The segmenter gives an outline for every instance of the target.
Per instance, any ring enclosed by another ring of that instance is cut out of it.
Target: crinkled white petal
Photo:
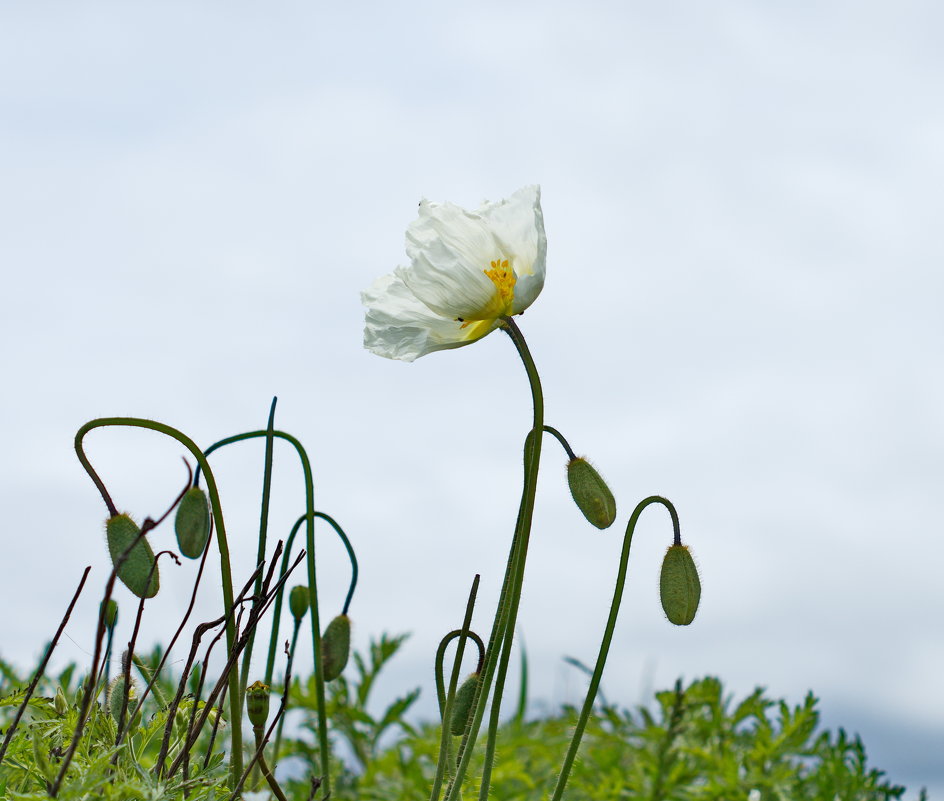
[[[402,271],[404,281],[414,294],[432,310],[451,319],[477,320],[487,316],[496,287],[484,272],[495,262],[508,261],[516,276],[515,296],[511,312],[517,314],[530,306],[543,288],[545,271],[546,243],[539,187],[531,186],[520,190],[507,199],[492,203],[486,202],[476,211],[468,211],[452,203],[421,202],[418,217],[407,229],[406,249],[412,263]]]
[[[546,269],[546,251],[547,243],[542,209],[540,203],[540,186],[532,185],[519,190],[507,199],[498,202],[483,204],[478,212],[509,259],[517,277],[513,310],[515,314],[521,313],[533,303],[543,288]]]
[[[396,272],[377,279],[361,296],[362,302],[366,307],[364,338],[364,347],[379,356],[411,362],[419,357],[438,350],[453,348],[468,344],[482,337],[498,326],[499,320],[464,327],[456,321],[434,313],[412,293],[402,279],[400,267]]]

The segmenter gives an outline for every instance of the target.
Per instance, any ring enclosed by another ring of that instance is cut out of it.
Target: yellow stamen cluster
[[[509,268],[509,263],[507,259],[491,261],[491,269],[483,271],[492,281],[496,287],[500,304],[506,311],[510,311],[513,302],[516,277],[514,270]]]

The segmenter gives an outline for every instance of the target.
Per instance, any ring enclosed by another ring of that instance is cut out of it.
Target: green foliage
[[[835,735],[818,729],[819,715],[812,693],[795,706],[767,698],[761,688],[737,702],[725,695],[719,679],[706,678],[656,694],[653,706],[632,711],[602,704],[592,716],[564,796],[569,801],[611,801],[615,799],[657,801],[723,801],[749,798],[753,801],[886,801],[903,797],[904,789],[884,782],[882,772],[868,765],[863,743],[840,729]],[[401,647],[407,636],[383,637],[371,642],[367,654],[353,653],[354,676],[341,676],[329,686],[328,705],[333,748],[348,764],[335,776],[332,797],[338,801],[381,801],[428,798],[436,767],[440,738],[439,725],[413,726],[404,719],[420,693],[418,688],[398,698],[378,713],[369,711],[378,676]],[[221,729],[206,767],[203,758],[209,739],[199,741],[186,780],[181,772],[159,781],[152,773],[167,718],[163,699],[173,697],[177,679],[169,674],[160,678],[132,735],[116,748],[116,725],[101,695],[95,706],[59,798],[68,801],[179,800],[214,801],[230,798],[226,786],[228,738]],[[81,689],[74,666],[41,683],[0,767],[0,798],[21,801],[45,800],[75,726]],[[534,721],[515,716],[501,727],[490,796],[517,801],[543,801],[554,785],[577,718],[577,709],[568,707]],[[290,703],[301,730],[283,742],[279,759],[296,761],[297,776],[318,775],[316,692],[313,676],[294,680]],[[23,696],[24,676],[0,661],[0,717],[4,731]],[[288,799],[307,801],[312,790],[306,779],[283,781]],[[170,750],[173,755],[194,700],[187,696],[177,716]],[[138,684],[142,688],[160,660],[160,649],[140,659]],[[69,705],[60,716],[52,699],[61,686]],[[481,775],[482,747],[476,747],[470,777]],[[473,778],[465,784],[465,798],[474,797],[480,789]]]

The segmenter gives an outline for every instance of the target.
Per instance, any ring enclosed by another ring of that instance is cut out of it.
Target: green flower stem
[[[260,726],[255,726],[253,730],[255,738],[258,756],[257,763],[272,792],[279,801],[287,801],[287,798],[275,779],[264,758],[263,752],[265,743],[263,728]]]
[[[326,797],[330,794],[329,753],[324,682],[321,667],[321,638],[318,608],[314,542],[314,520],[316,516],[314,509],[314,495],[312,471],[306,451],[298,440],[285,432],[276,430],[271,432],[271,436],[285,440],[294,447],[300,459],[304,475],[306,492],[306,535],[307,559],[312,635],[318,708],[318,736],[321,759],[321,768],[324,774],[322,785]],[[268,436],[269,432],[265,430],[248,432],[223,439],[215,443],[206,450],[206,455],[223,446],[254,438]],[[199,480],[199,466],[195,473],[194,486]]]
[[[358,579],[358,565],[355,553],[348,537],[336,521],[328,515],[315,510],[314,516],[328,522],[339,536],[348,554],[352,569],[352,576],[341,614],[347,615],[349,608]],[[265,678],[265,683],[271,685],[280,624],[284,589],[284,584],[276,597]],[[307,519],[307,515],[302,515],[293,526],[288,537],[280,574],[283,575],[288,565],[289,555],[297,532],[302,523]]]
[[[566,784],[596,697],[615,627],[626,579],[628,561],[632,539],[637,522],[643,510],[653,503],[663,504],[669,512],[673,523],[675,540],[679,541],[680,537],[679,518],[673,504],[665,498],[658,496],[650,496],[641,501],[636,507],[631,516],[626,528],[614,594],[604,634],[585,700],[568,750],[551,801],[560,801]]]
[[[168,436],[179,442],[191,452],[200,468],[206,473],[206,482],[217,533],[217,542],[220,553],[224,607],[228,614],[234,608],[231,564],[218,488],[207,459],[194,442],[178,430],[158,422],[139,418],[113,417],[93,420],[82,426],[76,434],[75,447],[78,458],[102,494],[113,517],[116,510],[102,482],[84,452],[83,441],[86,434],[96,428],[110,426],[122,426],[148,429]],[[230,770],[231,781],[235,783],[242,772],[242,708],[238,674],[234,671],[230,676],[230,707],[232,750]],[[226,622],[227,649],[232,649],[235,643],[236,635],[234,615],[229,615]]]
[[[462,756],[446,796],[446,801],[458,801],[461,786],[483,716],[492,677],[497,665],[498,671],[490,714],[480,798],[487,799],[495,748],[502,695],[517,616],[533,515],[544,423],[544,404],[540,378],[525,340],[519,328],[510,316],[502,319],[502,327],[512,340],[526,369],[532,396],[533,410],[533,425],[526,440],[524,464],[524,483],[517,521],[501,596],[490,636],[482,682],[475,701],[473,719],[461,745]]]
[[[481,672],[484,655],[484,645],[480,637],[469,629],[481,575],[476,574],[472,584],[461,629],[452,631],[443,638],[437,650],[435,666],[435,675],[438,700],[442,722],[440,750],[435,778],[430,797],[431,801],[439,801],[447,764],[450,760],[451,744],[451,717],[466,640],[470,637],[475,641],[479,651],[477,672]],[[446,646],[458,636],[457,651],[451,674],[448,692],[444,690],[443,673],[443,664]]]
[[[550,426],[545,425],[543,429],[545,432],[550,434],[556,438],[567,453],[568,459],[572,461],[577,458],[565,437],[556,429]]]
[[[278,398],[273,397],[270,408],[266,431],[262,498],[261,502],[260,523],[256,564],[260,564],[265,558],[271,488],[274,438],[273,436],[275,411]],[[255,637],[254,628],[244,651],[240,677],[240,685],[241,693],[245,694]],[[261,592],[262,578],[261,572],[256,580],[254,588],[254,595],[256,599],[253,603],[257,603]]]

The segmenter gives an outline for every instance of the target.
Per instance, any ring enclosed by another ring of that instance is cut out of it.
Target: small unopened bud
[[[124,706],[126,716],[133,710],[137,694],[136,686],[133,679],[126,683],[126,675],[122,674],[113,679],[109,687],[109,710],[112,717],[117,723],[120,718],[122,709]]]
[[[68,703],[61,686],[58,686],[53,703],[56,714],[60,717],[64,716],[68,710]]]
[[[203,553],[208,541],[210,533],[210,522],[208,500],[203,488],[193,487],[184,494],[178,506],[175,518],[175,530],[179,548],[182,554],[187,557],[193,559],[199,558]]]
[[[693,621],[699,604],[701,589],[700,582],[694,561],[687,546],[672,544],[666,552],[662,566],[660,578],[660,596],[664,611],[670,621],[676,625],[688,625]]]
[[[346,615],[338,615],[326,627],[322,640],[322,668],[324,681],[329,682],[340,676],[348,661],[350,649],[350,618]]]
[[[607,529],[616,519],[616,504],[613,494],[595,468],[585,458],[579,457],[570,461],[567,466],[568,483],[574,500],[585,517],[591,524],[600,529]]]
[[[113,630],[117,622],[118,610],[118,605],[114,599],[109,598],[107,603],[103,602],[104,608],[104,614],[103,618],[105,627],[110,630]]]
[[[118,570],[118,576],[131,592],[140,598],[150,598],[155,596],[159,589],[159,577],[152,549],[146,538],[141,538],[132,549]],[[138,538],[141,529],[127,514],[119,514],[109,519],[106,524],[106,534],[109,552],[114,565],[122,555]]]
[[[472,712],[472,705],[479,682],[479,673],[471,673],[456,691],[450,724],[450,729],[453,736],[463,736],[468,726]]]
[[[297,585],[290,590],[289,601],[289,605],[291,613],[296,621],[300,621],[304,617],[310,606],[310,598],[308,588],[303,585]]]
[[[248,716],[251,722],[254,727],[263,727],[266,723],[269,711],[269,686],[260,681],[257,681],[246,688],[246,704]]]

